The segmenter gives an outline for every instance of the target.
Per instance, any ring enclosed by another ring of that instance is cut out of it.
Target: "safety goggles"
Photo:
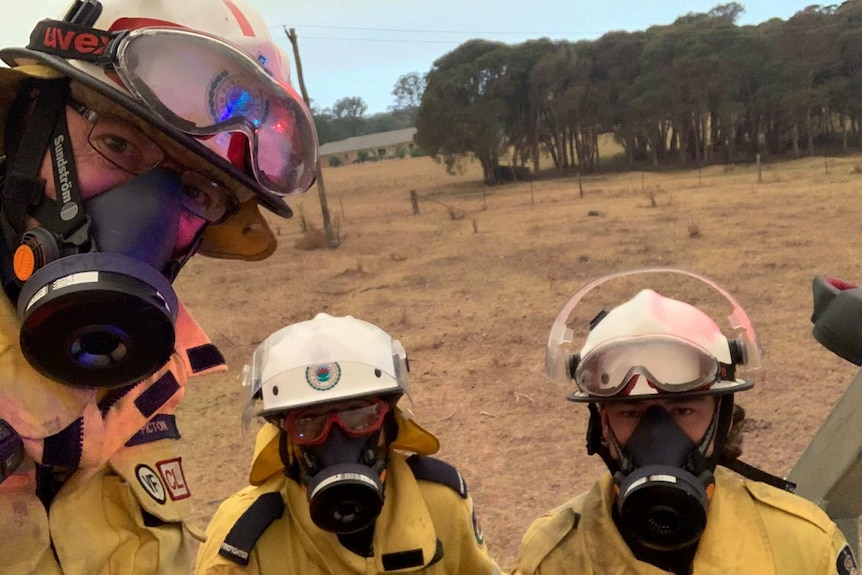
[[[349,437],[360,437],[367,436],[381,428],[384,419],[390,408],[388,403],[378,398],[370,401],[347,402],[341,408],[324,410],[319,406],[290,412],[282,422],[282,427],[288,434],[294,444],[302,446],[317,445],[323,443],[328,436],[333,424],[337,424]]]
[[[110,163],[129,174],[138,175],[165,163],[166,156],[161,147],[139,129],[131,124],[115,116],[108,114],[100,114],[77,102],[69,101],[70,106],[93,124],[88,134],[88,144]],[[237,211],[238,203],[235,194],[199,173],[178,166],[181,180],[183,196],[183,207],[189,212],[211,224],[219,223]]]
[[[65,58],[89,61],[113,71],[126,88],[145,103],[153,113],[189,135],[203,137],[227,133],[241,133],[248,137],[251,167],[256,180],[269,191],[280,196],[305,191],[314,181],[317,162],[317,139],[310,111],[290,85],[273,77],[263,65],[267,62],[263,56],[256,60],[237,47],[215,36],[179,28],[151,27],[112,33],[50,20],[39,22],[31,37],[30,48],[59,55]],[[58,42],[48,40],[73,33],[94,38],[91,42],[70,42],[68,47],[57,46]]]
[[[722,369],[721,363],[705,349],[693,343],[670,336],[656,335],[609,342],[599,346],[581,358],[575,369],[574,378],[581,391],[592,396],[607,397],[615,396],[624,390],[635,375],[642,375],[648,380],[649,384],[662,391],[674,393],[690,391],[711,385],[718,380]]]

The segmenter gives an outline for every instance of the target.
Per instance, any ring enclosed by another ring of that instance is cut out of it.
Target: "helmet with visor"
[[[201,190],[207,203],[220,198],[228,221],[233,213],[243,216],[241,229],[230,230],[227,221],[209,237],[205,231],[201,252],[208,255],[254,259],[270,254],[275,241],[264,219],[246,204],[260,203],[280,216],[289,217],[292,213],[283,196],[304,191],[313,183],[317,166],[317,138],[309,109],[289,84],[289,65],[271,38],[263,20],[240,0],[171,2],[166,0],[104,0],[75,0],[61,20],[44,20],[35,27],[28,48],[7,48],[0,52],[3,61],[25,73],[38,63],[72,79],[72,99],[101,116],[113,116],[146,130],[159,149],[190,171],[202,175],[215,187],[229,191],[230,198],[206,188]]]
[[[717,395],[746,390],[754,386],[749,374],[760,366],[761,351],[753,327],[744,311],[728,293],[708,278],[673,268],[654,268],[606,276],[587,285],[566,304],[554,323],[546,352],[546,373],[554,382],[574,381],[578,389],[568,397],[571,401],[596,402],[658,397],[666,393],[676,396]],[[719,293],[732,306],[730,334],[726,334],[710,316],[694,306],[662,295],[650,289],[642,290],[632,298],[593,319],[588,333],[579,349],[574,346],[574,330],[568,325],[574,310],[588,292],[610,280],[642,273],[681,274],[702,281]],[[738,368],[745,373],[746,379],[736,372]]]

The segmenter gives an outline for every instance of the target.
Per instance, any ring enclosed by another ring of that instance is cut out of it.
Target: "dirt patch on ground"
[[[179,411],[179,423],[189,448],[183,460],[201,524],[206,523],[220,501],[245,485],[254,434],[242,435],[240,416],[246,397],[238,379],[255,346],[272,331],[320,312],[348,314],[376,323],[401,339],[410,355],[416,418],[441,438],[441,457],[459,467],[473,493],[491,552],[505,569],[511,566],[522,534],[532,519],[587,488],[604,469],[600,459],[585,455],[586,408],[563,399],[569,390],[546,382],[542,369],[548,331],[560,307],[586,281],[611,272],[653,265],[677,266],[711,276],[736,296],[754,320],[767,354],[767,369],[753,390],[738,396],[751,421],[745,438],[743,459],[776,474],[787,474],[857,370],[822,348],[810,337],[811,280],[818,272],[862,281],[857,230],[862,217],[861,176],[852,172],[859,158],[831,159],[826,175],[822,158],[769,166],[759,184],[754,166],[661,175],[641,173],[583,178],[584,198],[579,197],[577,179],[515,184],[482,190],[476,166],[454,179],[429,160],[419,158],[327,170],[329,204],[340,225],[341,245],[337,250],[301,250],[294,247],[302,235],[298,220],[273,221],[281,246],[272,258],[260,263],[220,262],[195,257],[178,280],[177,292],[230,361],[230,373],[193,382]],[[463,211],[466,217],[454,220],[445,205],[422,200],[420,215],[411,215],[410,189]],[[314,190],[293,206],[311,223],[320,219]]]

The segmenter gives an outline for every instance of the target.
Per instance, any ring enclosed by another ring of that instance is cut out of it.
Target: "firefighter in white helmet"
[[[0,547],[3,575],[31,574],[188,573],[192,560],[185,526],[194,489],[185,482],[174,410],[190,377],[225,370],[222,357],[181,304],[171,284],[186,261],[196,253],[223,258],[260,259],[272,254],[276,241],[258,206],[285,218],[292,215],[284,196],[304,191],[313,181],[317,160],[317,141],[309,111],[289,84],[288,64],[269,35],[266,23],[241,0],[76,0],[57,18],[37,22],[27,47],[0,49],[0,53],[0,182],[0,281],[3,287],[0,374],[0,516],[7,518]]]
[[[550,333],[545,368],[552,381],[576,383],[576,390],[568,399],[589,405],[588,452],[600,454],[609,470],[589,491],[534,520],[522,541],[514,572],[519,575],[590,574],[688,574],[817,575],[857,573],[853,555],[840,529],[814,504],[789,492],[793,485],[742,462],[721,457],[731,425],[734,394],[752,388],[751,374],[760,366],[761,351],[751,321],[732,296],[711,280],[682,270],[662,269],[615,274],[592,282],[574,296],[561,311]],[[645,273],[675,274],[676,282],[691,277],[705,282],[732,304],[731,324],[724,332],[716,321],[696,307],[648,289],[599,313],[575,314],[585,295],[609,280]],[[593,317],[585,341],[574,338],[573,316]]]
[[[223,502],[207,527],[207,542],[198,551],[196,574],[322,575],[399,572],[438,574],[494,574],[500,571],[488,553],[465,482],[457,470],[441,460],[428,457],[439,449],[438,441],[395,404],[407,393],[408,363],[402,345],[376,326],[349,316],[336,317],[321,313],[311,320],[296,323],[273,333],[257,348],[245,375],[252,396],[245,416],[261,415],[268,421],[258,433],[249,486]]]

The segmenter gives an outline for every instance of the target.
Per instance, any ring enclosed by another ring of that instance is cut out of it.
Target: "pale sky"
[[[436,0],[432,2],[412,0],[247,0],[270,25],[273,37],[291,55],[290,44],[283,32],[283,26],[294,27],[297,31],[306,85],[311,99],[321,108],[329,107],[341,97],[359,96],[367,103],[369,114],[386,111],[394,102],[391,92],[399,76],[413,72],[426,73],[435,59],[456,48],[468,39],[476,38],[513,43],[541,37],[572,40],[595,39],[612,30],[644,30],[652,25],[670,24],[679,16],[692,12],[705,12],[728,0],[598,0],[588,3],[576,0],[494,0]],[[15,10],[6,10],[0,20],[0,46],[25,46],[34,23],[43,18],[55,18],[65,11],[69,0],[27,0],[15,3]],[[746,10],[738,23],[755,24],[777,17],[785,20],[814,2],[802,0],[739,0]]]

